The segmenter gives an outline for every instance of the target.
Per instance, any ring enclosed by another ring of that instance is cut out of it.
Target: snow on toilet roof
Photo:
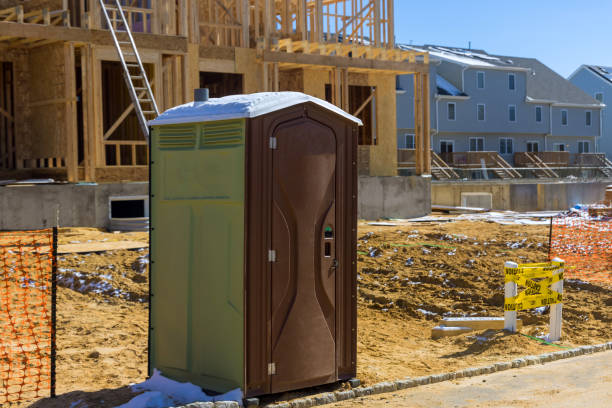
[[[190,102],[167,110],[153,120],[149,121],[150,126],[170,124],[191,123],[209,121],[256,117],[296,105],[308,102],[312,102],[354,122],[362,126],[362,121],[337,107],[321,99],[297,92],[266,92],[243,95],[233,95],[220,98],[211,98],[205,102]]]

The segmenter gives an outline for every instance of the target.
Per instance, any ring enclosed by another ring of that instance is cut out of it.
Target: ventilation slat
[[[220,123],[205,123],[202,127],[201,141],[200,146],[201,148],[226,146],[243,144],[244,138],[244,121],[240,120],[235,121],[228,121]]]
[[[186,126],[172,126],[162,127],[159,134],[159,145],[161,150],[174,149],[191,149],[195,148],[197,133],[197,129],[196,125],[190,125]]]

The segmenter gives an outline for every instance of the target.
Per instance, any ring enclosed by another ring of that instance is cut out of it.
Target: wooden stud
[[[429,73],[424,73],[421,75],[422,79],[422,86],[423,118],[423,133],[424,137],[423,152],[423,174],[430,175],[431,173],[431,130],[430,107],[430,88]]]
[[[68,43],[64,45],[64,65],[65,97],[67,101],[65,103],[65,114],[64,118],[66,128],[65,132],[66,152],[65,154],[67,167],[67,178],[69,182],[76,182],[78,179],[78,150],[77,127],[76,96],[75,59],[74,44]]]
[[[422,131],[421,93],[420,87],[421,85],[421,74],[416,73],[413,75],[414,91],[414,113],[415,135],[415,171],[416,175],[422,175],[422,140],[423,136]]]

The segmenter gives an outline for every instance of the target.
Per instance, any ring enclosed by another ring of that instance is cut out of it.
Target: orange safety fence
[[[602,284],[606,286],[612,284],[612,218],[589,218],[577,216],[558,216],[551,219],[549,260],[558,257],[566,261],[565,278],[570,279],[578,279],[590,282]]]
[[[56,290],[55,281],[57,242],[57,229],[47,229],[34,231],[0,232],[0,407],[26,402],[41,397],[55,396],[55,304]]]

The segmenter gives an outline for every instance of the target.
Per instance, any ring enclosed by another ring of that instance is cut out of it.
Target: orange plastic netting
[[[550,259],[557,257],[563,259],[566,263],[565,277],[569,279],[577,279],[607,285],[612,284],[612,219],[600,219],[566,216],[552,218],[551,230]]]
[[[0,232],[0,406],[5,406],[53,394],[54,382],[54,336],[55,292],[54,279],[56,244],[56,230],[47,230],[16,232]]]

